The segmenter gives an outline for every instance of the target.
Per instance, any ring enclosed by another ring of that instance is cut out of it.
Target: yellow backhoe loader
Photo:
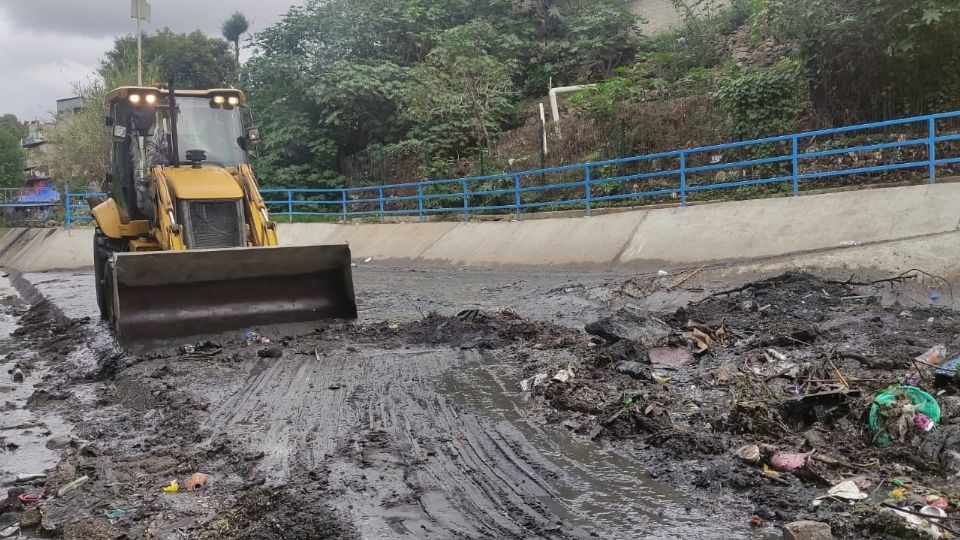
[[[175,90],[172,84],[155,87],[121,87],[106,94],[110,112],[107,121],[112,138],[109,184],[110,197],[91,209],[96,225],[94,252],[97,299],[102,318],[108,320],[121,341],[182,337],[267,324],[299,322],[330,318],[357,318],[348,245],[278,247],[277,227],[270,219],[248,159],[248,147],[259,142],[258,129],[244,126],[242,111],[245,96],[237,89]]]

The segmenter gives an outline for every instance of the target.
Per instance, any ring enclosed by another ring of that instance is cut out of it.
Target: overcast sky
[[[0,0],[0,113],[14,113],[22,120],[49,117],[57,99],[73,96],[72,83],[91,79],[102,55],[111,47],[115,36],[135,33],[135,20],[129,18],[131,0]],[[252,21],[250,32],[258,31],[277,21],[296,0],[150,0],[152,8],[152,22],[145,25],[144,30],[151,32],[166,26],[177,32],[187,32],[199,29],[210,35],[220,35],[219,23],[235,10],[240,10]]]

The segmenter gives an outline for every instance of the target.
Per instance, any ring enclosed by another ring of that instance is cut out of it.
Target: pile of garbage
[[[602,317],[586,328],[591,341],[575,349],[581,365],[540,365],[520,389],[540,397],[552,411],[548,417],[584,436],[605,439],[632,448],[637,456],[647,456],[653,475],[690,482],[703,489],[739,489],[755,504],[750,523],[785,525],[798,519],[824,524],[837,536],[869,534],[940,539],[960,527],[960,433],[960,333],[955,334],[958,313],[933,306],[906,311],[900,306],[883,307],[875,287],[866,289],[801,273],[790,273],[707,297],[673,313],[652,314],[630,309]],[[553,376],[559,369],[576,375],[562,381]]]

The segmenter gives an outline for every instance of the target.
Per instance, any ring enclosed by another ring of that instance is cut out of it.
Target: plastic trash
[[[521,381],[519,385],[522,391],[525,392],[529,391],[538,386],[544,383],[549,378],[548,374],[544,373],[540,373]]]
[[[947,513],[943,509],[943,507],[929,505],[921,508],[919,512],[928,516],[940,518],[947,517]]]
[[[201,489],[207,482],[210,477],[206,474],[197,472],[190,476],[186,481],[186,491],[191,492]]]
[[[940,298],[940,294],[936,291],[932,291],[929,296],[930,296],[931,301],[935,302]]]
[[[173,480],[166,486],[162,487],[162,491],[168,493],[175,493],[179,492],[179,484],[177,480]]]
[[[37,503],[47,498],[47,492],[43,489],[34,489],[32,490],[28,490],[20,494],[18,498],[22,502],[26,504],[32,504]]]
[[[836,485],[829,489],[826,494],[816,498],[813,503],[815,507],[821,504],[823,500],[832,498],[837,499],[851,501],[856,501],[866,499],[869,495],[861,491],[857,485],[852,480],[847,480]]]
[[[116,508],[105,513],[105,516],[111,524],[118,520],[126,514],[126,511],[122,508]]]
[[[574,373],[573,368],[568,366],[568,368],[559,370],[552,379],[561,382],[567,382],[574,377]]]
[[[251,331],[247,331],[244,335],[244,341],[247,346],[254,344],[267,344],[271,342],[270,340],[264,337],[260,334],[256,332]]]
[[[946,514],[940,515],[941,509],[937,508],[930,510],[931,507],[924,506],[920,511],[931,518],[928,520],[911,512],[912,508],[904,507],[900,509],[892,509],[893,512],[903,518],[909,524],[912,529],[923,532],[926,538],[937,539],[942,538],[942,533],[938,527],[932,522],[937,517],[944,517]],[[928,514],[923,510],[927,510]]]
[[[759,446],[754,444],[749,444],[739,448],[735,451],[735,455],[744,462],[751,463],[755,463],[759,462],[761,455]]]
[[[916,413],[914,420],[916,426],[921,430],[925,432],[928,432],[932,430],[934,425],[931,419],[922,413]]]
[[[90,480],[89,476],[84,475],[63,486],[59,489],[57,493],[58,497],[62,497],[66,494],[78,488],[86,483]]]
[[[785,472],[791,472],[803,467],[807,463],[810,453],[779,453],[771,457],[771,465],[775,470]]]
[[[934,377],[936,384],[944,386],[950,384],[955,379],[958,368],[960,368],[960,355],[957,355],[939,367],[934,371]]]
[[[888,493],[889,497],[898,502],[906,501],[908,493],[905,487],[896,487]]]
[[[868,424],[876,442],[882,446],[889,446],[892,442],[890,434],[885,426],[881,424],[881,420],[889,418],[889,413],[896,403],[905,397],[909,401],[909,405],[904,407],[897,424],[908,416],[915,417],[916,413],[920,413],[926,416],[932,424],[927,431],[934,429],[939,423],[941,416],[941,410],[935,398],[928,393],[918,388],[911,386],[893,386],[880,392],[875,396],[868,415]]]
[[[919,356],[914,359],[916,360],[933,366],[937,366],[947,358],[947,348],[943,345],[936,345]]]

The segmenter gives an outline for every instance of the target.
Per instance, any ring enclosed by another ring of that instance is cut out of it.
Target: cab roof
[[[152,93],[160,95],[166,95],[170,91],[166,88],[144,86],[123,86],[115,89],[106,94],[104,99],[107,104],[119,99],[126,99],[131,94],[148,94]],[[216,89],[188,90],[175,89],[174,95],[185,97],[199,97],[211,99],[216,95],[221,95],[226,97],[235,96],[239,98],[241,104],[245,103],[245,96],[241,90],[233,88],[214,88]]]

